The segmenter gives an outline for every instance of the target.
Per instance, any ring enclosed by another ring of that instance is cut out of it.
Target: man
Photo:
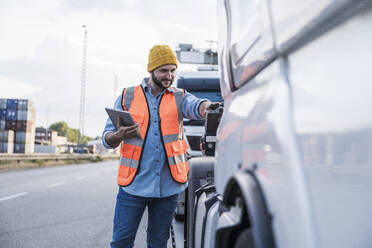
[[[119,119],[117,124],[121,127],[116,129],[109,118],[102,136],[103,144],[108,148],[115,148],[121,144],[121,154],[118,175],[119,190],[115,209],[113,237],[110,247],[133,247],[135,236],[146,205],[148,210],[147,245],[155,248],[166,247],[171,223],[176,206],[178,194],[186,189],[187,185],[188,163],[185,156],[188,144],[183,140],[183,117],[191,119],[198,119],[205,118],[207,109],[214,109],[218,104],[197,98],[181,89],[171,87],[174,80],[178,63],[173,51],[166,45],[156,45],[150,50],[147,70],[150,74],[149,79],[144,79],[141,85],[124,89],[122,95],[116,100],[114,108],[129,111],[136,125],[130,126],[122,126]]]

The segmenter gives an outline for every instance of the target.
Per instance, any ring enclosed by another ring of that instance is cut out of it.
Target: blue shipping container
[[[0,130],[5,130],[6,128],[6,121],[4,120],[0,120]]]
[[[27,99],[18,99],[18,104],[17,109],[20,110],[28,110],[31,104],[31,102]]]
[[[15,110],[7,109],[6,118],[6,120],[10,120],[13,121],[17,120],[17,111]]]
[[[7,99],[7,109],[10,110],[8,109],[12,110],[16,110],[18,105],[18,99]]]
[[[0,109],[6,109],[7,107],[7,99],[0,99]]]
[[[0,120],[5,120],[6,118],[7,113],[6,109],[0,109]]]

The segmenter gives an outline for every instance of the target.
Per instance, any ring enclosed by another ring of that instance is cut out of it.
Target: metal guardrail
[[[114,159],[119,158],[119,155],[114,155],[92,154],[0,154],[0,161],[12,161],[33,160],[54,160],[56,161],[60,160],[77,159],[94,159],[98,157],[102,159]]]

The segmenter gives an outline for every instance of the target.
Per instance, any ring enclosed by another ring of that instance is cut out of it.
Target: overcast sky
[[[85,134],[94,137],[101,134],[106,120],[105,106],[112,106],[114,99],[114,74],[118,76],[118,89],[139,83],[143,77],[148,75],[146,70],[148,51],[155,44],[169,44],[173,49],[180,43],[190,43],[199,48],[209,48],[208,40],[217,40],[216,9],[215,0],[161,0],[155,1],[147,0],[15,0],[13,1],[0,1],[0,98],[25,98],[33,101],[36,112],[36,126],[44,126],[62,120],[67,122],[70,127],[78,128],[83,42],[83,24],[88,26],[88,35],[85,123]],[[186,65],[181,65],[179,70],[190,70]]]

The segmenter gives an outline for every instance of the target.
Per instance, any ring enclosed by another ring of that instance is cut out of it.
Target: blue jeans
[[[122,248],[133,247],[136,233],[144,211],[147,205],[148,209],[147,243],[148,248],[166,248],[169,237],[170,228],[177,202],[178,196],[176,195],[164,198],[155,198],[141,197],[129,194],[120,188],[119,189],[115,209],[113,235],[111,245],[112,248]]]

